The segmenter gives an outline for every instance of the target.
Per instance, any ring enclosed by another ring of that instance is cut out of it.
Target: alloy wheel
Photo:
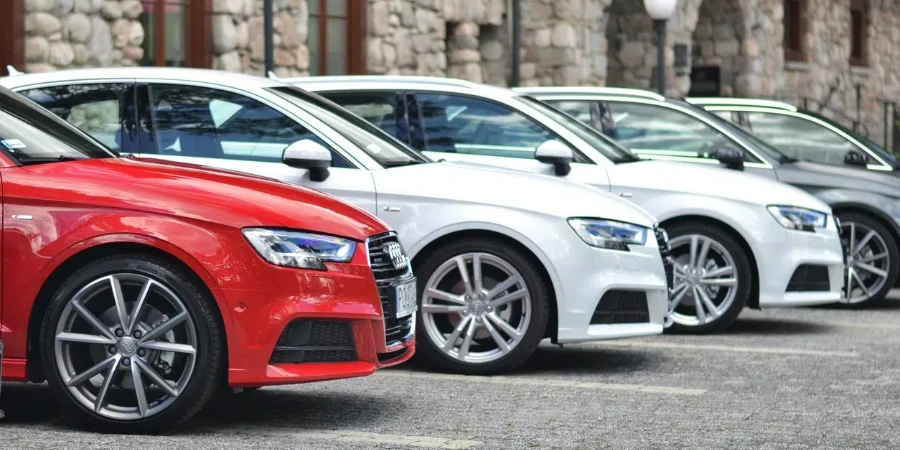
[[[87,284],[75,294],[65,307],[56,325],[54,341],[55,361],[64,386],[78,403],[102,417],[122,421],[132,421],[154,416],[169,407],[184,391],[194,371],[197,353],[197,334],[192,320],[183,300],[171,290],[159,282],[146,276],[132,273],[119,273],[99,278]]]
[[[485,363],[497,360],[510,353],[524,338],[532,315],[530,293],[523,277],[513,266],[503,259],[488,253],[466,253],[445,261],[427,280],[423,294],[421,312],[424,328],[430,340],[446,355],[455,360],[470,363]]]
[[[844,281],[843,302],[850,304],[861,303],[878,294],[884,288],[891,268],[888,248],[883,237],[864,223],[856,222],[846,222],[841,224],[842,228],[842,238],[846,259],[846,267],[844,275]]]
[[[669,310],[669,320],[684,326],[701,326],[715,321],[727,311],[734,302],[738,289],[738,278],[734,258],[722,244],[710,237],[698,234],[687,234],[671,239],[670,244],[672,259],[674,266],[674,280],[670,295]]]

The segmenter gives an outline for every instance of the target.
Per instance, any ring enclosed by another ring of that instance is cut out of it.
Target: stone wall
[[[40,72],[71,68],[115,66],[133,66],[138,64],[143,56],[142,44],[144,39],[143,27],[138,20],[143,10],[140,0],[25,0],[26,11],[25,24],[26,33],[25,54],[27,63],[24,69],[29,72]]]
[[[259,75],[264,75],[265,67],[264,25],[263,12],[264,4],[262,0],[214,0],[213,5],[212,27],[214,59],[213,68],[223,70]],[[274,46],[274,72],[280,77],[290,77],[307,76],[310,62],[307,44],[308,10],[307,0],[275,0],[273,7],[274,11],[273,26],[275,33],[273,40]]]

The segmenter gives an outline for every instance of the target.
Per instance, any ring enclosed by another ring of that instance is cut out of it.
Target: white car
[[[497,373],[522,364],[544,337],[565,343],[659,334],[663,331],[668,299],[667,278],[662,255],[667,243],[650,215],[632,203],[586,185],[494,167],[431,161],[357,116],[314,94],[265,78],[190,69],[81,69],[77,70],[6,77],[0,83],[23,94],[91,134],[119,153],[176,160],[259,174],[325,191],[366,209],[392,225],[412,260],[419,287],[411,305],[403,305],[404,295],[382,285],[384,316],[419,303],[417,348],[437,368],[464,373]],[[374,258],[384,259],[374,272],[391,270],[390,257],[375,242],[368,245]],[[398,333],[412,333],[416,326],[411,319],[393,320]],[[328,277],[311,276],[299,284],[330,285]]]
[[[633,201],[651,212],[669,233],[676,272],[670,308],[676,329],[699,332],[721,330],[733,321],[745,305],[765,308],[835,303],[841,299],[843,258],[839,234],[829,206],[799,189],[761,177],[676,162],[644,161],[599,133],[555,109],[514,91],[457,80],[437,78],[364,76],[307,78],[286,81],[328,97],[434,158],[496,165],[588,183]],[[552,146],[545,144],[549,139],[557,142]]]

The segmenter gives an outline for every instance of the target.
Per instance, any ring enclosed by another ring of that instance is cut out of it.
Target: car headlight
[[[583,241],[589,245],[601,248],[628,251],[628,245],[645,245],[650,229],[642,226],[621,222],[602,219],[573,218],[569,220],[569,224]]]
[[[275,265],[289,267],[319,270],[327,270],[323,262],[347,262],[351,260],[357,243],[353,240],[320,234],[259,228],[250,228],[242,230],[243,235],[262,258]]]
[[[818,228],[826,228],[828,214],[808,209],[788,206],[769,206],[767,209],[778,222],[784,227],[789,229],[805,231],[813,231]]]

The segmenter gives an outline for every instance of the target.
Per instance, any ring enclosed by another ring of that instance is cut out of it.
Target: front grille
[[[665,273],[667,281],[667,285],[670,291],[674,286],[674,262],[671,256],[669,244],[668,236],[665,230],[660,228],[655,228],[654,230],[659,249],[664,265]]]
[[[369,260],[380,298],[384,317],[385,339],[387,346],[397,345],[412,332],[413,326],[414,314],[400,319],[396,318],[396,307],[394,303],[395,287],[400,281],[407,281],[413,276],[409,266],[402,269],[396,269],[390,258],[383,249],[384,245],[392,242],[400,244],[396,234],[391,232],[372,236],[366,241],[369,254]]]
[[[788,284],[787,292],[818,292],[830,290],[830,279],[827,266],[818,265],[801,265],[794,272]]]
[[[597,306],[593,314],[590,324],[621,324],[646,323],[650,321],[647,297],[646,293],[642,291],[612,290],[604,294]]]
[[[350,322],[299,319],[291,322],[283,331],[270,358],[270,363],[346,362],[357,361],[357,356]]]

